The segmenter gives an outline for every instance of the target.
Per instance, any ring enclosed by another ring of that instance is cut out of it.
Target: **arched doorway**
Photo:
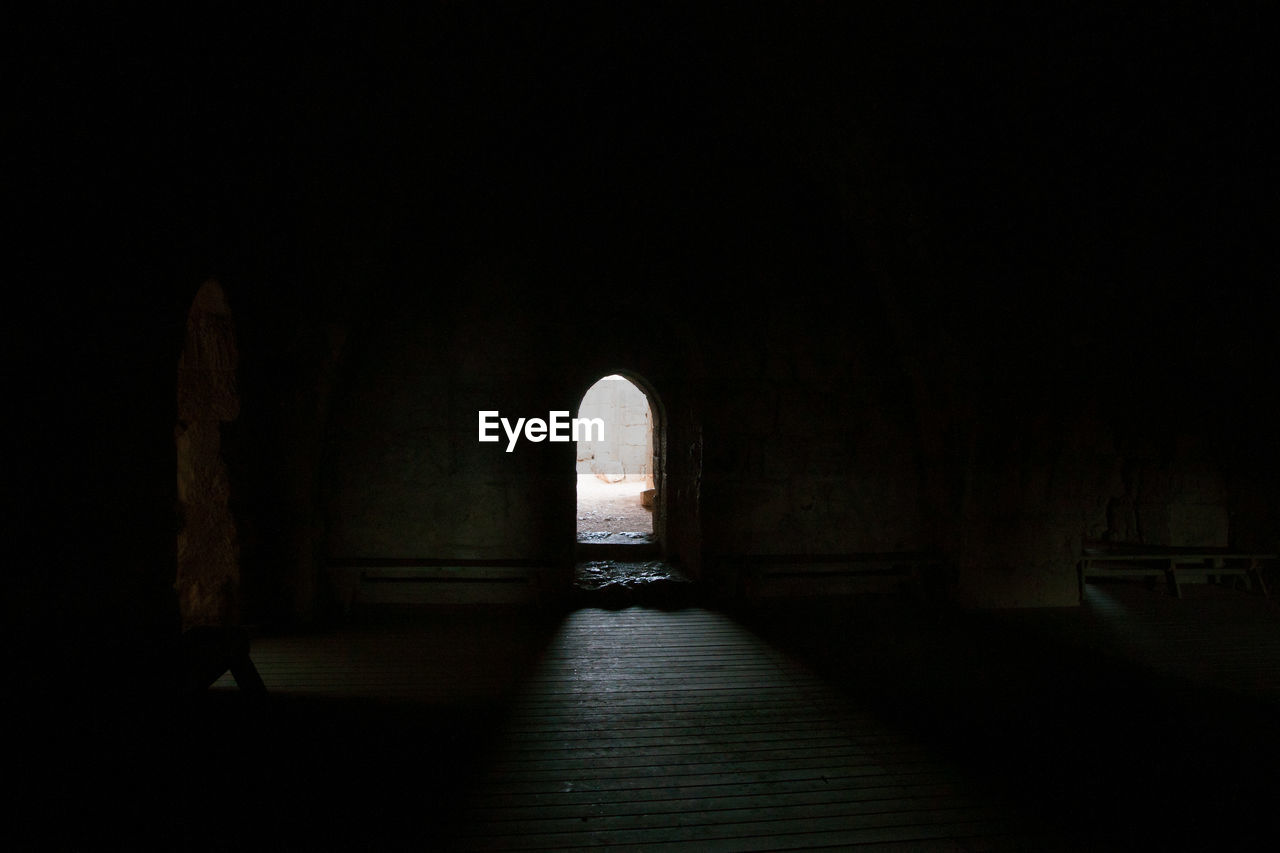
[[[596,380],[583,395],[575,412],[577,531],[574,587],[584,600],[607,606],[644,602],[677,603],[687,601],[694,585],[668,553],[668,517],[667,412],[650,383],[630,371],[615,371]]]
[[[655,416],[648,394],[638,385],[621,374],[610,374],[596,381],[587,391],[579,403],[575,424],[577,491],[577,538],[580,543],[628,545],[652,544],[656,542],[654,518],[658,481],[654,434]]]

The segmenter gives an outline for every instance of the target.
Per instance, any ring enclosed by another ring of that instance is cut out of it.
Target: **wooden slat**
[[[981,837],[1007,838],[1011,830],[1001,805],[957,780],[956,774],[921,746],[853,707],[812,673],[730,619],[704,610],[659,611],[634,608],[622,611],[581,610],[571,615],[523,686],[491,762],[472,793],[456,839],[462,849],[570,849],[595,846],[644,849],[682,844],[701,849],[784,849],[816,845],[850,845]]]
[[[1164,576],[1176,597],[1182,597],[1182,583],[1190,581],[1203,582],[1227,577],[1243,578],[1248,589],[1256,588],[1265,596],[1270,596],[1262,570],[1265,565],[1277,563],[1280,559],[1276,554],[1241,552],[1223,548],[1162,547],[1143,545],[1085,543],[1078,566],[1082,597],[1084,583],[1091,580],[1114,579],[1145,579]]]
[[[342,743],[362,768],[364,743],[381,743],[376,775],[297,772],[298,802],[330,792],[334,808],[353,796],[392,833],[427,825],[448,835],[433,847],[480,849],[784,850],[817,847],[867,850],[1049,850],[1055,840],[1031,832],[1006,797],[1053,782],[1036,767],[996,793],[969,774],[1002,745],[1003,727],[972,736],[991,701],[1006,705],[1004,723],[1049,707],[1026,699],[1021,677],[1042,664],[1048,676],[1029,685],[1052,684],[1067,648],[1078,645],[1172,683],[1213,688],[1212,696],[1240,695],[1280,707],[1280,608],[1264,597],[1215,586],[1196,586],[1181,600],[1134,586],[1089,587],[1084,607],[1003,612],[948,622],[945,628],[920,620],[855,632],[840,621],[790,623],[788,648],[803,654],[810,635],[844,660],[821,676],[729,617],[703,610],[582,610],[546,627],[480,614],[351,627],[332,634],[255,638],[251,654],[271,695],[304,697],[307,701],[275,706],[273,745],[295,729],[289,707],[308,709],[303,728],[314,733],[315,745],[295,745],[293,756],[321,755]],[[1074,718],[1086,733],[1074,741],[1103,782],[1115,767],[1131,775],[1145,751],[1119,748],[1110,728],[1131,725],[1130,709],[1156,723],[1168,705],[1145,703],[1130,679],[1063,667],[1070,684],[1079,685],[1089,717]],[[922,713],[940,721],[941,739],[922,740],[885,722],[883,701],[862,705],[887,684],[907,697],[894,701],[908,709],[917,690],[929,700]],[[501,722],[463,763],[428,758],[457,747],[456,724],[420,726],[417,720],[465,718],[472,708],[501,709]],[[386,785],[398,773],[403,740],[415,774],[435,774],[437,798],[448,792],[449,806],[407,808],[416,789]],[[1110,840],[1105,829],[1091,830],[1089,812],[1099,801],[1059,784],[1067,805],[1044,807],[1080,816],[1078,839]],[[1007,646],[1034,666],[994,668],[990,651]],[[1148,796],[1132,818],[1134,839],[1151,830],[1143,817],[1157,801]],[[1178,732],[1224,724],[1213,718],[1201,721],[1183,707]],[[406,709],[397,735],[383,732],[387,707]],[[1247,792],[1244,781],[1213,775],[1215,789]],[[1160,811],[1164,839],[1179,835],[1167,822],[1179,810]],[[978,716],[965,718],[964,690],[978,701]],[[403,791],[397,811],[384,803],[391,790]],[[1121,691],[1117,696],[1090,699],[1087,691]],[[1189,758],[1172,742],[1171,762]],[[236,690],[228,675],[214,691]],[[1271,737],[1266,727],[1239,737]],[[1076,700],[1067,687],[1061,697],[1070,708]]]
[[[352,568],[364,570],[377,569],[435,567],[456,567],[481,568],[500,567],[533,569],[558,565],[552,560],[521,558],[469,558],[447,557],[373,557],[345,556],[327,559],[327,565],[333,568]]]

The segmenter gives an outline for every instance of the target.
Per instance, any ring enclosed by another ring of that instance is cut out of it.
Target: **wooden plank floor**
[[[855,607],[822,606],[754,615],[751,623],[781,646],[813,663],[824,677],[880,717],[901,722],[913,736],[964,767],[981,773],[1074,850],[1262,849],[1278,829],[1268,804],[1280,797],[1280,615],[1273,602],[1242,591],[1206,586],[1189,587],[1181,601],[1136,583],[1091,589],[1082,607],[981,612],[929,612],[867,604]]]
[[[1082,607],[973,614],[827,602],[731,616],[703,609],[581,609],[550,620],[488,613],[426,614],[323,634],[257,638],[251,653],[271,694],[265,723],[237,728],[214,706],[192,748],[218,732],[225,773],[209,775],[200,790],[229,809],[255,803],[240,824],[205,825],[185,846],[191,849],[301,849],[332,844],[390,849],[716,849],[1013,850],[1255,849],[1277,829],[1264,805],[1280,793],[1280,613],[1273,602],[1226,588],[1192,587],[1181,601],[1134,584],[1092,588]],[[235,685],[226,675],[212,693],[233,700]]]
[[[322,699],[363,699],[404,702],[435,706],[492,702],[501,699],[526,671],[537,648],[528,646],[534,627],[493,618],[477,619],[451,613],[447,616],[432,615],[418,620],[399,620],[391,624],[370,624],[347,627],[342,631],[259,638],[253,641],[251,656],[271,693]],[[235,690],[235,682],[227,672],[213,685],[216,690]]]
[[[1022,831],[1008,809],[914,742],[849,704],[818,677],[728,617],[702,609],[664,611],[635,607],[620,611],[582,609],[569,616],[515,702],[489,766],[475,785],[453,840],[458,848],[473,850],[567,850],[592,846],[618,850],[781,850],[831,847],[863,849],[1020,849]]]
[[[1280,602],[1233,588],[1208,584],[1185,584],[1181,600],[1170,595],[1162,588],[1148,589],[1141,584],[1085,584],[1084,605],[1067,624],[1060,618],[1047,629],[1066,634],[1150,670],[1186,680],[1201,687],[1228,690],[1280,705]]]

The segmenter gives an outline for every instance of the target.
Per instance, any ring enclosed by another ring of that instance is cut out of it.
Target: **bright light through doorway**
[[[625,543],[648,543],[653,541],[652,497],[654,493],[654,460],[653,417],[647,398],[641,389],[621,375],[609,375],[596,382],[583,396],[577,417],[604,419],[604,440],[582,440],[577,443],[577,537],[580,542]]]

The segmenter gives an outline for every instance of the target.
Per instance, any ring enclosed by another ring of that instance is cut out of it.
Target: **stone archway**
[[[575,423],[586,422],[580,435],[575,435],[578,509],[578,542],[609,542],[617,544],[638,544],[656,541],[654,511],[657,477],[654,407],[643,388],[618,373],[600,378],[587,390],[579,404]]]

